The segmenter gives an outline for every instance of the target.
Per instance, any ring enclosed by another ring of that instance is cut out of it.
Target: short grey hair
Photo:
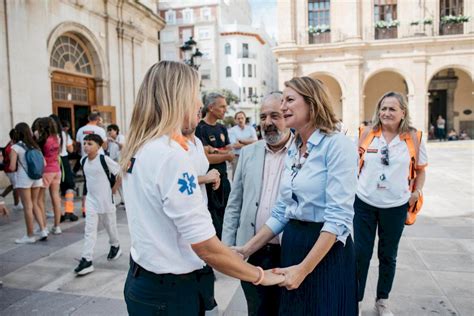
[[[204,109],[203,109],[206,113],[208,110],[209,106],[213,105],[216,101],[217,99],[221,98],[225,99],[225,96],[219,93],[215,92],[211,92],[205,96],[204,105]]]
[[[262,105],[270,101],[277,101],[281,102],[282,98],[283,100],[283,96],[282,92],[278,91],[274,92],[271,92],[263,97],[261,104]]]

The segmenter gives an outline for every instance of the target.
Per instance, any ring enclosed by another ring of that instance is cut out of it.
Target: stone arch
[[[320,72],[315,72],[308,75],[310,77],[321,80],[325,84],[329,91],[332,105],[337,118],[344,120],[343,115],[343,111],[345,95],[345,87],[344,83],[338,76],[334,74],[329,72],[322,71]]]
[[[47,43],[48,55],[51,55],[56,40],[62,35],[70,33],[81,39],[86,46],[92,58],[93,66],[95,70],[95,80],[108,80],[109,73],[105,56],[100,43],[95,36],[87,27],[75,22],[63,22],[54,28],[47,39]]]
[[[409,103],[410,109],[413,105],[411,102],[414,91],[414,85],[407,75],[398,69],[388,68],[382,68],[372,72],[364,79],[363,90],[363,111],[361,111],[361,121],[371,121],[375,108],[377,102],[384,93],[391,91],[395,91],[406,95]]]
[[[474,105],[474,94],[473,96],[474,87],[472,74],[467,67],[461,67],[457,65],[446,65],[437,69],[430,76],[427,82],[428,107],[427,111],[428,115],[427,120],[431,138],[441,138],[453,128],[458,134],[463,130],[469,135],[471,139],[474,138],[474,115],[473,111]],[[436,120],[440,114],[445,120],[445,126],[444,133],[436,129],[437,125]]]
[[[457,69],[463,71],[468,74],[471,78],[472,79],[474,74],[470,71],[472,71],[470,67],[466,65],[454,64],[447,64],[445,65],[439,66],[434,69],[427,77],[426,86],[426,90],[430,89],[429,88],[430,83],[435,75],[442,71],[450,68]]]

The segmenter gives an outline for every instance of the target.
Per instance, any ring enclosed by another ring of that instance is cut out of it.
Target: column
[[[363,63],[362,59],[355,59],[345,63],[346,73],[346,91],[342,98],[342,119],[344,124],[348,131],[348,135],[352,136],[357,135],[358,129],[361,123],[361,119],[363,116],[363,74],[362,69]]]

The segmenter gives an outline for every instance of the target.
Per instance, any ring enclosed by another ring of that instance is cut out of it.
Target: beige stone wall
[[[331,43],[308,45],[308,21],[305,1],[282,0],[278,2],[278,19],[286,22],[280,24],[278,46],[273,50],[278,59],[280,87],[283,88],[283,82],[294,76],[309,75],[313,76],[324,75],[334,78],[341,90],[342,110],[342,119],[350,134],[354,134],[361,122],[372,117],[374,107],[378,99],[383,93],[393,90],[406,93],[412,118],[412,123],[416,128],[427,131],[428,127],[428,106],[429,96],[428,89],[431,78],[439,71],[451,68],[460,73],[457,89],[454,94],[455,111],[460,113],[453,118],[454,126],[458,128],[461,120],[474,121],[474,115],[464,115],[458,108],[460,103],[464,107],[474,107],[472,92],[472,85],[474,58],[473,44],[474,38],[473,19],[464,25],[464,34],[444,36],[438,35],[439,21],[439,2],[435,0],[427,0],[423,7],[412,1],[399,1],[398,18],[401,24],[398,30],[398,38],[382,40],[374,40],[373,5],[372,1],[340,0],[331,1]],[[433,15],[434,25],[412,27],[409,23]],[[474,5],[468,0],[464,8],[464,15],[474,16]]]

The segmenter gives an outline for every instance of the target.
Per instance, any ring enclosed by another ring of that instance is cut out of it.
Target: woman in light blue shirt
[[[286,126],[296,130],[297,139],[288,152],[278,200],[266,225],[245,246],[235,249],[246,258],[283,231],[282,246],[282,267],[273,270],[285,276],[280,304],[279,315],[357,315],[355,259],[352,237],[353,206],[357,179],[357,151],[351,140],[337,130],[338,121],[335,116],[325,87],[320,81],[307,77],[298,77],[286,82],[281,107],[284,115]]]

